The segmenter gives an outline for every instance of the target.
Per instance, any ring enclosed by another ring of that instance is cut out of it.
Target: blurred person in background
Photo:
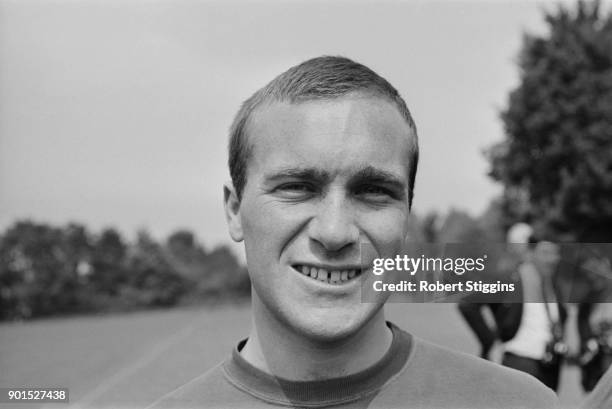
[[[567,346],[564,342],[564,326],[567,316],[566,308],[560,301],[560,292],[553,278],[560,260],[559,245],[549,241],[540,240],[536,236],[532,236],[529,241],[529,255],[527,261],[520,265],[518,272],[520,277],[524,303],[515,303],[516,314],[511,322],[505,321],[511,326],[503,330],[513,334],[512,338],[504,344],[503,365],[523,371],[534,376],[556,392],[558,387],[562,361],[568,351]]]
[[[579,264],[577,272],[582,280],[588,282],[588,289],[578,306],[578,330],[580,342],[580,351],[577,361],[581,368],[581,381],[583,389],[588,392],[592,390],[596,384],[612,363],[612,269],[609,256],[610,244],[584,243],[585,254]],[[597,241],[591,238],[587,241]]]
[[[510,340],[504,334],[499,332],[498,326],[503,329],[509,326],[503,322],[512,317],[512,305],[501,303],[485,303],[474,301],[469,296],[462,299],[458,305],[459,310],[468,325],[478,339],[480,347],[480,357],[486,359],[495,359],[491,354],[496,343]],[[513,225],[508,231],[506,237],[507,246],[505,254],[497,265],[497,272],[504,276],[509,276],[515,274],[520,264],[526,261],[528,250],[527,246],[529,239],[533,233],[533,229],[526,223],[520,223]],[[488,320],[485,316],[487,308],[490,312],[493,320]]]
[[[469,303],[469,299],[459,305],[461,312],[481,343],[483,352],[480,356],[487,357],[492,345],[498,340],[502,342],[503,353],[502,364],[509,367],[531,374],[553,390],[557,390],[562,361],[567,352],[567,347],[563,340],[564,325],[567,315],[565,306],[559,301],[561,292],[552,278],[560,261],[559,246],[549,241],[542,241],[531,234],[527,240],[523,233],[529,233],[529,229],[522,226],[517,229],[509,231],[508,241],[517,242],[529,242],[526,247],[514,246],[516,260],[522,260],[517,268],[517,279],[520,302],[513,302],[493,304],[487,304],[493,313],[494,325],[488,324],[483,314],[482,305]]]
[[[583,389],[588,392],[592,390],[601,377],[612,364],[612,303],[607,302],[603,303],[582,303],[579,305],[578,322],[580,341],[580,354],[578,358],[578,363],[581,368],[581,381]],[[608,293],[605,299],[609,301],[611,295]]]

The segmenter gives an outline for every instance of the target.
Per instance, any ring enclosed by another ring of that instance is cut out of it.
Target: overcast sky
[[[26,216],[42,222],[62,223],[75,219],[94,229],[113,225],[131,236],[137,228],[145,227],[159,237],[181,226],[193,230],[208,247],[229,240],[222,211],[222,183],[228,179],[226,147],[228,127],[242,100],[282,71],[310,57],[321,55],[345,55],[371,67],[389,80],[405,98],[418,124],[422,155],[417,180],[414,210],[421,214],[433,209],[445,212],[450,206],[479,214],[501,189],[486,177],[488,165],[481,151],[504,136],[498,113],[504,107],[508,93],[518,82],[516,60],[524,31],[544,33],[542,9],[555,7],[551,1],[318,1],[13,1],[0,1],[0,229]]]

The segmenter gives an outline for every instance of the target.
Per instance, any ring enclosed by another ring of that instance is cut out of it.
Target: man
[[[509,309],[515,309],[516,306],[502,303],[482,303],[468,296],[463,299],[458,305],[459,310],[468,325],[478,339],[480,346],[480,357],[486,359],[495,359],[490,356],[494,346],[497,341],[507,342],[509,339],[500,339],[500,335],[495,329],[491,329],[485,318],[482,310],[488,308],[495,322],[500,323],[511,317]],[[533,229],[526,223],[521,222],[515,224],[508,230],[506,239],[507,245],[507,254],[500,261],[497,266],[500,275],[504,276],[516,272],[520,265],[526,261],[527,247],[528,242],[533,233]]]
[[[225,206],[231,238],[245,243],[247,264],[252,284],[252,328],[248,338],[238,343],[229,359],[160,400],[154,408],[220,407],[232,408],[307,407],[370,408],[422,407],[435,408],[555,407],[556,396],[529,376],[421,341],[384,320],[384,294],[374,303],[361,303],[361,282],[367,273],[362,268],[360,245],[372,247],[383,258],[399,252],[406,236],[418,157],[417,130],[403,99],[387,81],[363,65],[341,57],[314,58],[286,71],[246,101],[238,113],[231,130],[229,163],[232,182],[224,186]]]
[[[568,351],[563,341],[563,326],[567,315],[564,306],[558,302],[560,291],[553,283],[553,276],[560,259],[558,245],[548,241],[540,241],[531,236],[526,260],[518,267],[518,279],[521,302],[496,304],[494,311],[496,329],[484,324],[480,309],[476,306],[462,305],[461,310],[469,324],[482,321],[483,325],[471,325],[478,338],[493,341],[498,339],[504,342],[503,365],[531,374],[553,390],[557,390],[563,355]]]
[[[531,260],[519,267],[519,273],[522,284],[523,297],[526,302],[517,305],[522,307],[517,330],[511,340],[505,343],[505,351],[502,364],[531,374],[553,390],[557,390],[562,360],[567,353],[567,347],[563,341],[563,328],[567,315],[564,307],[559,301],[559,290],[555,288],[553,276],[560,260],[559,248],[557,244],[547,241],[531,240]]]
[[[611,295],[609,290],[605,295],[595,293],[591,299],[597,301],[599,296],[605,302],[592,302],[580,303],[578,309],[578,330],[580,338],[580,353],[577,360],[581,368],[581,382],[583,389],[587,392],[592,391],[596,384],[607,370],[612,364],[612,303],[606,302],[610,300]]]
[[[612,363],[612,303],[608,302],[612,299],[612,287],[610,283],[612,272],[609,259],[603,255],[593,254],[588,257],[580,264],[579,269],[580,274],[589,279],[589,289],[585,296],[579,304],[577,322],[581,348],[578,363],[581,367],[581,383],[584,390],[588,392],[592,390],[596,384]]]
[[[584,390],[589,393],[595,386],[612,362],[612,297],[612,266],[610,260],[612,247],[608,244],[610,233],[605,225],[600,227],[588,227],[579,237],[582,244],[577,255],[573,273],[576,277],[572,282],[572,299],[578,301],[578,308],[577,323],[580,342],[580,352],[577,361],[581,368],[581,383]]]

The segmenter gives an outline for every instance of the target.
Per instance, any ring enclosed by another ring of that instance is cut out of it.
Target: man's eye
[[[313,191],[313,188],[307,184],[303,183],[288,183],[282,185],[277,189],[287,191],[304,192],[309,192]]]
[[[384,196],[392,196],[392,193],[387,189],[383,187],[374,185],[365,185],[360,187],[357,191],[357,193],[361,195]]]
[[[365,185],[360,187],[356,190],[357,195],[367,200],[386,200],[390,198],[395,198],[396,196],[392,191],[382,186],[372,185]]]
[[[316,190],[314,186],[307,183],[303,183],[294,182],[290,183],[286,183],[279,186],[275,190],[276,192],[286,197],[293,198],[298,197],[302,197],[312,195]]]

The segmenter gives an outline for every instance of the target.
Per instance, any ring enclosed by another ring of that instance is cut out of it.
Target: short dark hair
[[[255,93],[243,103],[235,117],[230,129],[229,154],[229,168],[231,177],[239,201],[247,181],[247,167],[251,152],[251,146],[247,139],[247,128],[251,117],[256,108],[265,103],[280,102],[298,103],[307,101],[335,99],[353,93],[358,93],[384,98],[396,106],[414,134],[410,159],[408,200],[411,207],[418,161],[418,143],[416,126],[405,102],[394,87],[386,80],[367,67],[344,57],[334,56],[323,56],[308,60],[287,70]]]

